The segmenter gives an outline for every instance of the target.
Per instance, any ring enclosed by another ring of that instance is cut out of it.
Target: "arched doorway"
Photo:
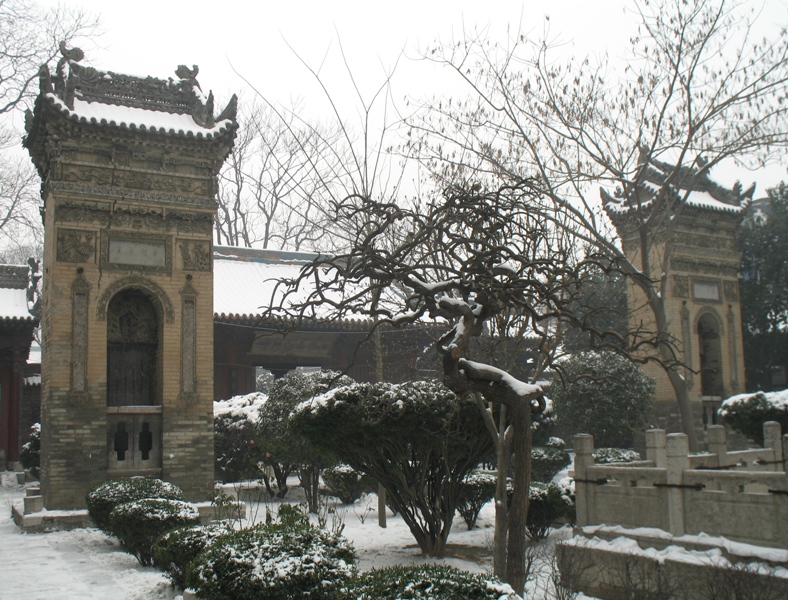
[[[157,404],[158,338],[159,326],[158,317],[151,301],[143,292],[133,289],[118,293],[109,303],[107,319],[107,406],[152,405]]]
[[[150,297],[143,291],[131,288],[117,293],[107,305],[107,376],[108,466],[111,471],[121,471],[125,474],[156,474],[161,467],[161,317]]]
[[[701,392],[702,396],[722,397],[723,393],[723,379],[722,358],[721,333],[719,323],[711,313],[705,313],[699,318],[697,326],[699,342],[700,360]]]

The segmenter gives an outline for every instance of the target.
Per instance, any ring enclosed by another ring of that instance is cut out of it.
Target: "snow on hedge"
[[[726,416],[730,409],[737,405],[748,404],[756,399],[763,400],[774,408],[784,411],[788,411],[788,389],[782,391],[746,393],[733,396],[723,401],[719,411],[719,415]]]
[[[236,396],[226,400],[222,400],[214,401],[214,417],[230,417],[236,420],[244,419],[255,423],[258,419],[259,411],[268,398],[264,393],[255,392],[249,394]]]

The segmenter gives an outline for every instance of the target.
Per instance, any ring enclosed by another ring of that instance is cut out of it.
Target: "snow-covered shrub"
[[[533,415],[531,423],[532,443],[533,446],[547,446],[549,441],[555,434],[557,427],[557,420],[553,402],[549,397],[545,397],[545,409],[539,414]]]
[[[410,566],[396,566],[372,570],[362,573],[357,577],[349,591],[349,596],[356,600],[513,600],[518,598],[510,586],[497,580],[494,576],[472,573],[444,565],[432,564]]]
[[[768,421],[775,421],[781,424],[783,433],[788,433],[788,390],[773,392],[758,392],[750,394],[741,394],[726,399],[722,404],[718,412],[724,423],[745,436],[761,445],[764,443],[763,434],[763,424]]]
[[[459,487],[467,474],[492,450],[492,442],[473,398],[457,396],[438,381],[412,381],[398,384],[384,383],[361,383],[340,387],[298,405],[291,416],[290,423],[320,449],[337,454],[344,462],[374,478],[386,490],[387,500],[402,516],[424,554],[442,556],[455,511]]]
[[[153,562],[155,566],[164,571],[173,584],[180,588],[185,588],[185,583],[187,568],[204,549],[219,537],[233,531],[225,524],[220,523],[207,525],[196,525],[178,528],[164,533],[157,538],[153,546]]]
[[[192,563],[187,572],[187,584],[197,592],[198,597],[213,600],[235,600],[239,598],[253,598],[261,600],[308,599],[342,599],[344,589],[355,573],[355,552],[351,544],[344,537],[324,531],[303,520],[295,519],[295,522],[269,523],[230,533],[215,540]]]
[[[322,476],[328,493],[340,499],[343,504],[352,504],[361,497],[363,493],[370,491],[374,484],[370,478],[362,473],[360,473],[348,465],[342,464],[325,469]]]
[[[563,501],[564,517],[567,523],[574,525],[576,521],[576,505],[575,482],[572,477],[566,476],[553,483],[558,489],[561,495]]]
[[[529,491],[529,506],[527,520],[526,532],[529,538],[536,541],[546,538],[550,528],[553,523],[567,516],[568,504],[562,493],[562,489],[551,483],[532,482]]]
[[[311,512],[316,513],[319,508],[319,478],[322,470],[339,462],[330,449],[318,449],[294,427],[290,423],[290,415],[294,408],[302,402],[307,401],[336,387],[353,383],[352,379],[334,371],[322,370],[309,373],[295,371],[275,381],[271,388],[268,401],[260,412],[260,427],[265,443],[265,449],[275,473],[280,490],[286,483],[285,471],[296,469]]]
[[[148,498],[163,498],[177,500],[184,500],[183,492],[176,485],[156,479],[148,479],[141,477],[108,480],[100,484],[88,493],[86,497],[86,503],[89,515],[97,527],[109,533],[109,516],[112,510],[118,505],[132,501]]]
[[[596,445],[603,446],[631,447],[634,432],[647,428],[647,418],[655,388],[655,381],[629,360],[611,352],[590,351],[578,354],[561,363],[556,368],[562,376],[556,379],[550,389],[558,422],[562,430],[571,437],[580,432],[593,434]]]
[[[593,453],[594,462],[598,464],[623,463],[627,463],[641,460],[639,453],[633,450],[621,448],[596,448]]]
[[[554,443],[552,446],[534,447],[531,450],[532,464],[532,480],[542,482],[549,483],[557,473],[568,466],[571,460],[568,452]],[[549,438],[552,440],[562,441],[559,438]]]
[[[474,529],[479,514],[483,506],[493,498],[495,494],[497,479],[496,475],[485,473],[473,472],[468,475],[462,483],[459,489],[459,495],[457,503],[457,509],[467,525],[468,529]]]
[[[32,475],[38,479],[40,471],[40,446],[41,428],[40,423],[36,423],[31,426],[28,441],[22,447],[20,454],[20,461],[24,469],[29,469]]]
[[[214,402],[214,431],[215,463],[217,476],[226,483],[245,479],[256,478],[259,474],[258,464],[265,458],[257,423],[259,412],[267,398],[263,393],[252,393]]]
[[[153,562],[153,545],[156,539],[165,532],[176,528],[199,523],[199,512],[194,505],[184,501],[161,498],[147,498],[118,505],[109,514],[109,532],[120,541],[122,546],[130,553],[134,555],[142,566],[150,566]]]

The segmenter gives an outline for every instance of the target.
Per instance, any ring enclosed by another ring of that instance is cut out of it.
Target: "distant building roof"
[[[743,191],[739,184],[730,189],[720,185],[709,178],[709,173],[702,163],[695,167],[682,166],[677,169],[675,165],[651,159],[647,163],[643,163],[637,184],[633,184],[627,189],[617,190],[615,196],[611,196],[604,188],[600,190],[605,209],[614,222],[637,213],[650,213],[660,192],[670,194],[674,207],[681,206],[685,214],[704,212],[725,213],[740,216],[751,201],[755,190],[755,184]]]
[[[28,281],[28,266],[14,265],[0,265],[0,320],[7,322],[33,322],[37,320],[28,310],[28,297],[27,293]]]
[[[299,291],[284,298],[285,283],[294,281],[300,276],[302,267],[311,263],[320,256],[330,256],[315,253],[269,250],[235,247],[213,246],[214,284],[214,322],[253,326],[280,326],[289,322],[288,317],[278,317],[262,322],[262,316],[271,305],[281,305],[284,310],[279,312],[286,315],[289,307],[307,298],[314,289],[312,280],[299,281]],[[326,309],[317,304],[312,311],[304,314],[298,329],[317,331],[368,331],[374,322],[369,316],[361,314],[341,319],[329,318],[330,308],[326,302]],[[320,292],[339,303],[345,293],[353,293],[353,284],[341,284]],[[425,321],[413,327],[423,327],[432,324]]]

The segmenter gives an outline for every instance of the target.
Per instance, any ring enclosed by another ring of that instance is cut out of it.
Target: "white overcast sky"
[[[625,59],[636,22],[631,0],[452,0],[391,1],[239,0],[132,0],[128,2],[100,0],[65,0],[64,4],[78,6],[101,17],[104,34],[93,44],[83,44],[86,65],[122,73],[170,78],[178,64],[199,65],[199,80],[204,92],[211,88],[221,104],[234,92],[247,100],[252,94],[244,79],[269,99],[288,104],[290,98],[300,98],[310,112],[326,111],[325,99],[296,55],[320,71],[333,96],[352,102],[339,48],[340,41],[351,68],[367,98],[383,82],[385,74],[397,64],[393,81],[393,98],[398,101],[407,95],[418,98],[434,96],[452,83],[419,58],[419,51],[438,39],[446,41],[463,39],[463,31],[487,30],[487,38],[503,40],[514,31],[532,32],[538,38],[549,25],[549,37],[565,43],[566,51],[582,56],[607,52],[612,58]],[[788,0],[745,0],[761,12],[758,24],[761,32],[773,38],[788,21]],[[716,169],[714,175],[724,183],[758,181],[759,192],[787,177],[785,164],[764,173],[741,173],[728,177]],[[55,4],[55,0],[43,0],[43,4]]]

